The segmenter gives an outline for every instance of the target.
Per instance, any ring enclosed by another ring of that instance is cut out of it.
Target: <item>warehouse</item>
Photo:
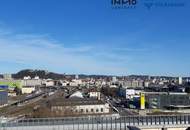
[[[102,114],[109,114],[110,112],[110,108],[108,104],[107,103],[103,103],[102,101],[94,99],[75,98],[67,99],[62,99],[58,98],[60,99],[56,99],[52,101],[51,101],[50,105],[51,111],[57,112],[56,113],[61,115],[62,114],[69,113],[74,115],[83,114],[87,115]]]

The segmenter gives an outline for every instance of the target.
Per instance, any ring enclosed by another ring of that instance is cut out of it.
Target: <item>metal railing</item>
[[[143,126],[148,126],[152,127],[157,126],[186,126],[190,125],[190,115],[161,115],[157,115],[155,116],[141,116],[113,117],[76,117],[56,118],[40,118],[22,119],[18,120],[6,121],[0,123],[0,130],[23,130],[21,129],[25,130],[35,128],[35,130],[40,130],[43,128],[53,130],[127,130],[127,126],[138,126],[136,127]]]

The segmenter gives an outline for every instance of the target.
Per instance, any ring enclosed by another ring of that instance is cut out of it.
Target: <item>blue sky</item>
[[[42,69],[63,73],[106,74],[113,75],[145,74],[152,75],[185,76],[190,76],[190,70],[189,72],[190,62],[189,58],[190,56],[190,3],[188,0],[169,0],[175,2],[184,2],[184,6],[180,7],[159,7],[153,6],[149,10],[144,4],[147,0],[138,0],[136,8],[130,9],[114,9],[111,5],[111,0],[24,0],[1,0],[0,7],[0,73],[13,73],[25,68]],[[153,2],[160,0],[148,0]]]

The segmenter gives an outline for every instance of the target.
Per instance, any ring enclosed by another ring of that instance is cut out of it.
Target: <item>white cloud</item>
[[[53,71],[55,70],[57,71],[73,73],[77,73],[100,74],[123,74],[123,72],[126,72],[126,69],[113,61],[112,63],[100,60],[104,57],[101,57],[89,54],[96,53],[100,53],[97,48],[88,45],[69,48],[70,47],[64,47],[64,44],[60,42],[50,38],[46,35],[20,34],[14,34],[9,33],[9,35],[6,35],[6,33],[1,33],[5,35],[0,35],[0,49],[1,47],[0,56],[0,61],[2,62],[6,61],[10,61],[16,64],[22,64],[35,67],[41,67],[48,68]],[[108,52],[103,55],[106,59],[106,55],[111,56]],[[112,57],[115,58],[116,56]]]

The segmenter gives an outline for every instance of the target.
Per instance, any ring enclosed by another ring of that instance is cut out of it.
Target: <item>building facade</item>
[[[50,106],[52,112],[54,112],[60,115],[69,113],[75,115],[86,115],[103,114],[108,114],[110,113],[110,109],[109,104],[105,103],[101,102],[103,101],[92,99],[70,99],[62,100],[58,99],[58,100],[53,101]]]
[[[0,85],[0,106],[4,105],[8,103],[8,86],[2,85]]]
[[[148,108],[153,109],[164,109],[168,108],[172,106],[190,106],[190,95],[185,93],[145,93],[145,99],[148,105]]]

